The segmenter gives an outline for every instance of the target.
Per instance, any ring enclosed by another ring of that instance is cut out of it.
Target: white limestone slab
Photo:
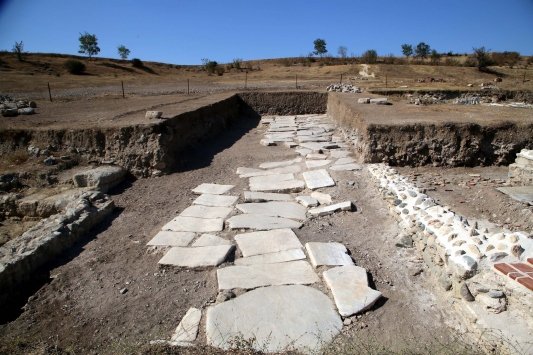
[[[271,193],[260,192],[252,191],[244,191],[244,202],[254,202],[277,201],[292,201],[293,197],[289,194]]]
[[[244,213],[286,218],[300,220],[305,220],[307,211],[305,207],[295,202],[277,201],[268,201],[270,202],[256,203],[251,203],[237,204],[236,207],[239,210]]]
[[[335,163],[335,165],[343,165],[353,163],[355,163],[355,159],[354,159],[350,157],[342,157],[344,158],[339,158]]]
[[[233,208],[231,207],[213,207],[201,205],[193,205],[186,208],[180,215],[185,217],[208,218],[225,218],[232,212]]]
[[[345,150],[333,150],[329,152],[331,153],[330,154],[331,158],[341,158],[348,157],[350,154],[350,152]]]
[[[194,193],[199,194],[205,194],[220,195],[225,193],[232,189],[235,185],[226,185],[207,183],[203,183],[192,190]]]
[[[192,244],[192,247],[219,246],[217,245],[232,245],[231,241],[211,234],[203,234]]]
[[[238,196],[224,195],[203,194],[196,198],[193,202],[193,204],[198,205],[210,206],[215,207],[230,207],[238,200]]]
[[[308,196],[304,195],[302,196],[298,196],[296,197],[296,201],[306,207],[314,207],[318,206],[319,202],[318,200],[311,196]]]
[[[254,176],[249,179],[250,184],[267,183],[278,183],[284,181],[290,181],[295,179],[294,174],[292,173],[276,173],[278,174],[273,174],[265,176]]]
[[[325,149],[326,143],[324,142],[318,142],[320,143],[314,142],[306,142],[304,143],[300,143],[300,147],[305,148],[306,148],[312,152],[319,152]]]
[[[202,233],[222,231],[224,226],[224,221],[222,218],[208,219],[201,218],[187,217],[178,216],[163,226],[162,231],[189,232]]]
[[[302,148],[295,149],[296,152],[302,156],[306,156],[310,153],[312,153],[312,150],[311,149],[303,148]]]
[[[229,254],[235,247],[231,245],[220,245],[216,246],[196,247],[190,248],[178,247],[174,247],[169,250],[158,263],[162,265],[168,265],[193,268],[198,267],[218,266],[225,261]]]
[[[242,178],[245,178],[261,176],[273,175],[291,173],[297,173],[301,171],[303,169],[298,165],[291,165],[289,166],[281,167],[269,169],[254,169],[254,171],[252,171],[238,175]]]
[[[197,336],[202,313],[200,309],[194,308],[190,308],[183,317],[171,338],[171,342],[173,342],[178,346],[187,346],[192,345],[191,343],[195,341]]]
[[[324,193],[316,191],[315,191],[311,193],[311,197],[315,198],[321,204],[329,204],[332,202],[332,198],[331,195]]]
[[[331,170],[336,171],[346,171],[361,170],[362,168],[363,167],[359,164],[355,163],[349,163],[351,164],[338,165],[334,165],[328,168]]]
[[[369,287],[368,284],[367,274],[365,269],[354,265],[345,265],[347,266],[336,267],[328,270],[323,273],[324,280],[330,289],[332,293],[339,312],[342,316],[347,317],[364,311],[370,308],[381,296],[380,292]]]
[[[330,142],[331,140],[332,139],[328,136],[323,136],[314,135],[310,136],[298,136],[297,139],[300,143],[311,142]]]
[[[308,171],[303,173],[303,177],[308,188],[313,190],[319,188],[323,187],[334,186],[335,184],[334,180],[331,177],[327,171],[323,169]]]
[[[294,159],[285,161],[271,162],[266,162],[259,165],[260,168],[264,169],[268,169],[286,166],[292,165],[298,163],[302,162],[302,158],[299,157]]]
[[[284,263],[245,265],[230,266],[223,268],[217,269],[218,290],[223,290],[239,288],[244,289],[252,289],[257,287],[283,285],[296,284],[311,284],[320,281],[311,266],[307,261],[298,260]]]
[[[146,245],[153,246],[187,246],[194,238],[195,234],[191,232],[185,232],[163,231],[159,231]]]
[[[347,250],[345,246],[339,243],[333,242],[328,243],[316,242],[310,242],[306,243],[305,247],[309,256],[310,260],[314,267],[323,266],[335,266],[352,265],[353,263],[351,257],[347,254]]]
[[[264,169],[253,168],[245,167],[238,167],[236,171],[236,174],[241,175],[243,175],[251,173],[255,173],[264,171]]]
[[[297,143],[293,141],[286,141],[288,142],[284,142],[284,146],[285,146],[289,148],[294,148],[298,146],[298,143]]]
[[[311,160],[325,160],[327,159],[327,155],[323,154],[311,153],[306,155],[306,159]]]
[[[272,217],[263,215],[249,214],[242,214],[230,217],[226,222],[230,229],[243,229],[264,230],[268,230],[288,228],[300,228],[302,225],[302,223],[289,219],[278,217]]]
[[[235,236],[235,240],[244,257],[248,257],[256,255],[272,253],[293,249],[299,249],[303,247],[296,235],[291,229],[276,229],[278,230],[262,231],[239,234]]]
[[[344,202],[343,202],[331,205],[323,206],[318,207],[310,209],[308,212],[311,216],[323,216],[335,213],[335,212],[344,211],[351,211],[353,205],[351,201],[346,201]]]
[[[316,168],[323,167],[330,164],[333,161],[329,160],[307,160],[306,163],[306,165],[308,169],[312,169]]]
[[[284,353],[290,348],[302,353],[318,353],[321,348],[339,334],[342,327],[342,322],[329,297],[314,288],[300,285],[276,286],[256,289],[245,293],[234,299],[209,307],[206,313],[206,335],[208,345],[226,350],[230,350],[236,339],[254,339],[252,346],[258,351],[268,353]]]
[[[257,255],[236,259],[234,262],[235,265],[245,265],[264,264],[268,264],[285,262],[298,260],[302,260],[306,258],[305,254],[302,249],[291,249],[273,253]]]
[[[294,174],[277,174],[273,175],[252,177],[249,180],[249,186],[251,191],[272,192],[298,192],[304,189],[305,185],[303,181],[294,179]]]

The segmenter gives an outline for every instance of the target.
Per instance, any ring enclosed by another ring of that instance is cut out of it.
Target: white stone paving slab
[[[324,206],[320,206],[315,208],[313,208],[308,211],[309,215],[314,216],[323,216],[335,213],[335,212],[344,211],[351,211],[353,205],[351,201],[346,201],[344,202],[343,202],[331,205]]]
[[[264,169],[268,169],[286,166],[292,165],[298,163],[302,162],[302,158],[299,157],[294,159],[285,161],[271,162],[266,162],[259,165],[260,168]]]
[[[360,164],[354,163],[349,163],[351,164],[335,165],[334,165],[328,168],[331,170],[336,171],[345,171],[362,170],[362,166]]]
[[[310,153],[312,153],[312,150],[311,149],[303,148],[302,148],[295,149],[296,152],[302,156],[306,156]]]
[[[203,247],[208,246],[227,245],[232,245],[231,241],[212,234],[202,234],[192,245],[192,247]]]
[[[249,180],[249,186],[251,191],[272,192],[298,192],[304,189],[305,185],[303,181],[295,179],[293,174],[278,174],[274,175],[251,177]]]
[[[189,232],[183,232],[163,231],[159,231],[146,245],[153,246],[186,246],[194,239],[195,233]]]
[[[202,313],[200,309],[194,308],[190,308],[183,317],[171,338],[171,342],[173,342],[178,346],[187,346],[192,345],[191,343],[195,341],[197,336]]]
[[[300,143],[300,147],[305,148],[312,151],[313,152],[318,152],[323,150],[327,148],[324,147],[328,144],[326,142],[322,142],[318,143],[314,142],[307,142],[305,143]]]
[[[293,249],[304,248],[294,232],[290,229],[276,229],[278,230],[262,231],[239,234],[235,236],[235,240],[244,257],[278,252]]]
[[[243,196],[244,194],[244,202],[256,202],[277,201],[292,201],[293,197],[289,194],[271,193],[260,192],[252,191],[244,191]]]
[[[301,171],[303,169],[298,165],[292,165],[288,166],[269,169],[254,169],[254,171],[250,171],[239,175],[241,178],[245,178],[261,176],[273,175],[291,173],[297,173]]]
[[[321,169],[317,170],[309,171],[303,173],[303,177],[308,188],[313,190],[318,188],[332,186],[336,185],[334,181],[329,174],[325,169]]]
[[[333,150],[329,152],[331,153],[330,154],[331,158],[342,158],[347,157],[351,154],[349,151],[343,150]]]
[[[338,159],[335,163],[335,165],[342,165],[346,164],[355,163],[355,159],[354,159],[350,157],[345,157]]]
[[[174,247],[169,250],[158,263],[162,265],[169,265],[183,267],[188,267],[192,268],[197,267],[218,266],[225,261],[229,254],[235,247],[231,245],[220,245],[216,246],[196,247],[189,248],[179,247]]]
[[[168,230],[172,231],[181,232],[189,232],[204,233],[222,231],[224,226],[224,221],[222,218],[208,219],[201,218],[187,217],[178,216],[163,226],[162,229],[164,231]]]
[[[180,215],[185,217],[208,218],[225,218],[233,211],[233,207],[214,207],[199,205],[193,205],[186,208]]]
[[[351,257],[347,254],[347,250],[345,246],[339,243],[333,242],[326,243],[318,242],[310,242],[306,243],[305,247],[309,256],[310,260],[314,267],[323,266],[335,266],[352,265],[353,263]]]
[[[327,155],[323,154],[311,153],[306,155],[306,159],[311,160],[325,160],[327,159]]]
[[[256,351],[282,353],[291,348],[304,353],[318,353],[321,347],[330,342],[342,330],[342,322],[329,297],[314,288],[298,285],[290,286],[276,286],[252,290],[234,299],[208,308],[206,316],[206,335],[208,344],[229,351],[237,339],[254,339],[252,345]]]
[[[237,204],[236,207],[239,210],[244,213],[286,218],[300,220],[306,220],[306,215],[307,209],[301,205],[295,202],[277,201],[268,201],[270,202],[255,203],[251,203]]]
[[[198,205],[210,206],[215,207],[230,207],[238,200],[238,196],[224,195],[201,194],[197,199],[193,201],[193,204]]]
[[[257,287],[283,285],[296,284],[311,284],[319,281],[318,277],[310,265],[307,261],[298,260],[284,263],[245,265],[230,266],[217,269],[218,290],[223,290],[239,288],[244,289],[252,289]]]
[[[345,317],[362,312],[370,308],[381,296],[380,292],[368,287],[368,283],[367,274],[365,269],[354,265],[345,265],[347,266],[336,267],[328,270],[323,273],[324,280],[332,292],[338,310],[341,315]]]
[[[302,249],[291,249],[272,253],[257,255],[236,259],[234,262],[235,265],[245,265],[264,264],[268,264],[285,262],[297,260],[302,260],[306,258],[306,256]]]
[[[234,186],[235,185],[226,185],[207,183],[203,183],[192,190],[194,193],[199,194],[207,194],[220,195],[225,193],[231,190]]]
[[[317,191],[315,191],[311,193],[311,197],[315,198],[321,204],[329,204],[332,202],[332,198],[331,195]]]
[[[296,197],[296,201],[306,207],[314,207],[318,206],[319,202],[318,200],[311,196],[304,195],[302,196],[298,196]]]
[[[323,167],[330,164],[333,161],[329,160],[307,160],[306,163],[306,165],[308,169],[312,169],[316,168]]]
[[[300,228],[303,224],[294,220],[278,217],[272,217],[263,215],[247,214],[242,214],[230,217],[226,222],[230,229],[243,229],[264,230],[268,230],[288,228]]]

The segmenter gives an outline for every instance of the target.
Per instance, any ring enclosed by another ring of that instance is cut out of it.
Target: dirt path
[[[241,179],[234,173],[238,166],[256,167],[261,162],[282,160],[294,157],[294,152],[284,147],[264,147],[258,144],[264,132],[253,126],[257,123],[248,121],[215,140],[208,147],[192,152],[190,161],[195,162],[176,173],[157,178],[137,180],[115,192],[113,198],[118,208],[116,216],[63,260],[63,264],[53,269],[50,282],[44,285],[29,301],[23,313],[13,322],[0,326],[0,353],[61,350],[84,353],[126,354],[147,351],[149,340],[168,338],[189,307],[203,307],[217,296],[215,270],[194,271],[159,268],[157,262],[162,254],[150,252],[145,245],[165,223],[188,206],[194,198],[191,189],[202,183],[234,184],[238,192],[246,188],[246,179]],[[457,334],[446,324],[454,322],[445,311],[448,305],[432,292],[433,286],[411,250],[397,249],[392,239],[399,233],[396,222],[388,213],[388,207],[378,193],[367,172],[363,170],[354,175],[350,172],[332,172],[334,178],[345,182],[327,190],[334,198],[354,201],[358,212],[310,219],[296,232],[302,243],[310,241],[337,241],[346,245],[357,265],[364,267],[371,274],[372,286],[384,294],[384,299],[371,311],[352,320],[334,346],[342,347],[361,344],[397,351],[421,351],[435,349],[451,343]]]

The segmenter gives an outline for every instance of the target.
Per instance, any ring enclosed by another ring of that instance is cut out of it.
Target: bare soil
[[[190,190],[200,183],[211,182],[237,185],[234,191],[239,192],[246,188],[246,179],[239,179],[234,172],[238,166],[256,167],[260,162],[282,160],[295,155],[285,147],[264,147],[258,144],[263,132],[254,128],[255,122],[244,121],[240,127],[213,140],[210,146],[191,152],[194,163],[171,175],[134,181],[112,193],[118,209],[115,216],[97,230],[52,269],[49,280],[30,298],[19,316],[0,327],[0,352],[11,353],[45,352],[51,349],[79,353],[123,354],[145,352],[167,353],[168,349],[148,346],[149,340],[168,339],[189,307],[204,307],[217,297],[215,270],[183,270],[159,268],[157,264],[162,252],[149,251],[145,244],[161,226],[189,205],[194,198]],[[354,201],[358,211],[310,220],[297,233],[302,241],[339,241],[347,246],[357,264],[367,269],[374,285],[385,297],[372,311],[360,317],[353,317],[353,323],[345,328],[345,336],[363,339],[378,339],[379,344],[394,350],[406,349],[411,351],[439,344],[448,344],[458,335],[447,323],[453,323],[429,278],[425,275],[412,250],[396,249],[393,241],[398,232],[397,223],[388,213],[388,208],[378,193],[366,172],[337,172],[334,177],[340,181],[338,187],[328,189],[335,199]],[[205,348],[196,348],[197,353],[205,353]]]

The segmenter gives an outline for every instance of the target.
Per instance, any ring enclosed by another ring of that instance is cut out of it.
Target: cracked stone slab
[[[274,217],[262,215],[252,214],[241,214],[230,217],[226,222],[230,229],[244,229],[265,230],[269,230],[289,228],[300,228],[302,225],[302,223],[290,219],[278,217]]]
[[[351,257],[347,254],[347,250],[345,246],[339,243],[333,242],[328,243],[316,242],[308,242],[305,246],[311,262],[314,267],[323,266],[337,266],[352,265],[353,263]]]
[[[211,234],[203,234],[192,244],[192,247],[217,246],[220,245],[232,245],[231,241]]]
[[[208,344],[226,350],[230,350],[235,339],[254,339],[252,346],[258,351],[271,353],[280,353],[292,349],[305,353],[318,353],[321,347],[333,340],[340,332],[342,328],[342,322],[329,297],[314,288],[300,285],[276,286],[253,290],[229,301],[209,307],[206,313],[206,335]]]
[[[173,247],[157,262],[162,265],[168,265],[193,268],[200,267],[217,266],[224,262],[234,247],[233,245],[220,245],[216,246],[194,247],[190,248],[178,247]]]
[[[329,160],[307,160],[306,163],[306,165],[308,169],[312,169],[316,168],[323,167],[330,164],[333,161]]]
[[[272,192],[277,192],[281,193],[286,192],[298,192],[304,189],[305,185],[303,181],[294,179],[294,175],[292,174],[280,174],[264,176],[251,177],[249,180],[249,186],[251,191]]]
[[[275,230],[254,232],[239,234],[235,236],[235,240],[244,257],[278,252],[293,249],[297,249],[304,248],[294,232],[290,229],[277,229]]]
[[[241,178],[245,178],[261,176],[274,175],[280,174],[297,173],[303,169],[298,165],[291,165],[289,166],[281,167],[269,169],[265,169],[243,168],[237,168],[237,172]]]
[[[268,169],[282,167],[291,165],[302,162],[302,158],[299,157],[294,159],[285,161],[271,162],[266,162],[259,165],[260,168],[264,169]]]
[[[325,187],[334,186],[335,182],[334,181],[329,174],[325,169],[320,169],[318,170],[308,171],[303,173],[303,177],[308,188],[313,190],[318,188]]]
[[[308,212],[311,216],[323,216],[335,213],[335,212],[344,211],[351,211],[353,205],[351,201],[346,201],[344,202],[343,202],[331,205],[323,206],[318,207],[310,209]]]
[[[178,216],[163,226],[162,229],[163,231],[168,230],[178,232],[191,232],[200,233],[215,232],[222,231],[224,227],[224,220],[221,218],[208,219],[191,217],[186,217]]]
[[[292,201],[293,197],[289,194],[271,193],[260,192],[250,191],[244,191],[244,202],[255,202],[278,201]]]
[[[346,171],[361,170],[362,168],[363,167],[359,164],[355,163],[349,163],[351,164],[335,165],[334,165],[328,168],[331,170],[336,171]]]
[[[379,291],[373,289],[368,286],[368,281],[367,274],[365,269],[354,265],[345,265],[347,266],[336,267],[328,270],[323,273],[324,280],[331,291],[340,314],[345,317],[362,312],[372,307],[375,303],[382,295]]]
[[[301,195],[303,196],[297,196],[296,199],[297,202],[306,207],[314,207],[318,206],[319,202],[318,200],[311,196]]]
[[[315,191],[311,193],[311,197],[315,198],[321,204],[329,204],[332,202],[332,198],[331,195],[324,193],[316,191]]]
[[[217,269],[218,290],[223,290],[239,288],[244,289],[253,289],[258,287],[297,284],[312,284],[319,281],[318,276],[307,261],[300,260],[282,263],[266,264],[242,265],[231,266]]]
[[[226,185],[207,183],[203,183],[192,190],[194,193],[199,194],[205,194],[220,195],[225,193],[231,190],[234,186],[235,185]]]
[[[176,246],[181,247],[186,246],[194,239],[195,233],[189,232],[160,231],[146,244],[152,246]]]
[[[305,254],[302,249],[290,249],[272,253],[263,254],[240,258],[235,260],[234,263],[236,265],[245,265],[264,264],[268,264],[285,262],[298,260],[302,260],[306,258]]]
[[[201,205],[194,205],[187,207],[184,211],[180,213],[180,216],[188,217],[205,218],[209,219],[214,218],[225,218],[232,212],[233,208],[231,207],[213,207]]]
[[[236,208],[242,212],[248,214],[253,214],[269,216],[274,217],[279,217],[300,220],[306,220],[306,215],[307,209],[301,205],[295,202],[277,201],[268,201],[270,202],[255,203],[251,203],[237,204]]]
[[[222,195],[202,194],[192,202],[196,205],[201,205],[215,207],[230,207],[238,200],[238,196]]]
[[[183,317],[171,338],[171,342],[173,342],[179,346],[190,346],[192,342],[196,340],[197,336],[202,313],[200,309],[194,308],[190,308]]]

